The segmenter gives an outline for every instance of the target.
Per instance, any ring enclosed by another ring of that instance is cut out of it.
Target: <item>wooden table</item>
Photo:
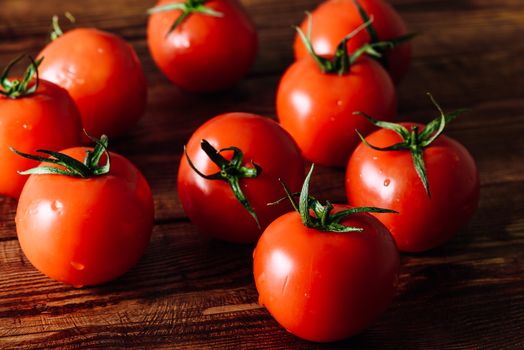
[[[155,198],[156,222],[151,243],[139,264],[121,278],[104,286],[76,289],[48,279],[34,269],[21,252],[14,225],[16,201],[0,198],[0,348],[5,349],[150,348],[287,349],[331,348],[356,349],[524,349],[524,136],[524,3],[520,0],[398,0],[392,1],[412,30],[422,33],[415,41],[415,58],[411,72],[399,91],[400,113],[406,120],[427,121],[436,115],[424,93],[431,90],[445,108],[470,107],[472,111],[451,124],[447,133],[467,146],[478,162],[482,183],[480,207],[470,225],[445,246],[423,254],[402,255],[401,285],[395,300],[384,316],[363,333],[343,343],[320,345],[301,341],[284,330],[259,306],[252,276],[252,247],[227,244],[202,238],[184,215],[177,197],[176,174],[182,148],[191,133],[205,120],[217,114],[230,111],[247,111],[275,117],[274,98],[279,77],[292,60],[291,44],[294,33],[290,26],[302,20],[304,10],[313,9],[319,0],[248,0],[244,1],[258,26],[261,42],[258,61],[251,73],[234,90],[211,96],[196,96],[181,93],[161,75],[150,58],[145,41],[146,9],[154,4],[148,0],[40,0],[0,0],[0,66],[22,52],[37,53],[46,40],[51,16],[69,10],[75,14],[80,26],[94,26],[120,34],[136,48],[144,65],[150,87],[148,113],[127,138],[112,143],[114,150],[127,156],[142,170],[152,186]],[[315,175],[313,188],[321,197],[343,201],[343,170],[321,168]]]

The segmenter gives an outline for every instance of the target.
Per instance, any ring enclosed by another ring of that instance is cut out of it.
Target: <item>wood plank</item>
[[[259,29],[261,49],[255,66],[247,78],[232,90],[215,95],[197,96],[178,91],[158,72],[149,55],[145,38],[146,9],[154,4],[153,0],[112,0],[101,4],[100,0],[71,1],[49,0],[37,4],[28,0],[2,0],[0,15],[0,67],[23,50],[35,54],[46,40],[51,15],[69,10],[76,14],[79,25],[94,26],[120,34],[135,47],[144,65],[150,89],[148,112],[127,138],[110,141],[114,150],[127,156],[142,170],[152,186],[155,198],[156,222],[151,243],[139,264],[121,278],[102,286],[77,289],[52,281],[35,270],[23,255],[17,242],[14,221],[16,201],[0,197],[0,349],[72,349],[83,348],[228,349],[385,349],[518,349],[524,347],[524,157],[524,66],[521,59],[524,51],[524,8],[520,0],[391,0],[406,21],[410,29],[422,33],[415,41],[413,69],[399,88],[400,114],[405,119],[427,121],[436,115],[423,92],[431,91],[445,109],[468,107],[472,110],[449,125],[447,134],[463,143],[476,158],[481,176],[481,205],[471,223],[446,245],[426,253],[403,255],[399,291],[392,305],[382,317],[365,332],[344,342],[321,345],[306,342],[286,333],[257,302],[257,294],[252,279],[252,246],[238,246],[207,239],[198,233],[185,216],[177,198],[176,177],[182,146],[196,127],[211,116],[230,111],[247,111],[275,117],[274,99],[280,74],[292,61],[293,25],[302,19],[304,10],[314,8],[320,0],[243,0]],[[313,179],[313,188],[320,198],[344,202],[344,170],[319,167]]]
[[[37,340],[41,344],[51,341],[58,347],[73,347],[94,340],[105,346],[153,345],[168,349],[170,342],[195,346],[252,346],[255,333],[263,348],[273,348],[275,336],[281,345],[295,342],[299,348],[305,344],[284,333],[263,309],[242,307],[256,303],[257,295],[251,280],[251,247],[230,245],[201,238],[188,223],[181,222],[175,224],[157,225],[151,245],[140,263],[122,278],[105,286],[76,289],[52,281],[35,271],[21,255],[16,241],[0,242],[0,250],[5,272],[0,278],[2,297],[0,304],[0,321],[17,327],[2,327],[1,339],[21,348]],[[481,208],[473,224],[445,246],[426,254],[404,256],[400,288],[395,302],[385,315],[368,331],[344,344],[357,344],[379,349],[385,343],[399,346],[449,348],[460,346],[480,346],[485,340],[513,344],[522,340],[517,333],[524,306],[522,274],[524,270],[524,196],[521,182],[511,186],[496,184],[484,188]],[[517,337],[510,340],[484,320],[494,320]],[[416,335],[399,339],[397,333],[408,331]],[[502,227],[510,222],[503,236],[493,228]],[[209,312],[209,308],[225,308],[227,312]],[[512,198],[501,208],[500,201],[507,197]],[[246,332],[237,332],[246,325]],[[264,343],[265,336],[270,343]]]

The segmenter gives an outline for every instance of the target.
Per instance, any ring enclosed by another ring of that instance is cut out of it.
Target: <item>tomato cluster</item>
[[[250,113],[228,113],[212,118],[198,128],[184,146],[178,171],[178,196],[186,214],[202,234],[235,243],[255,244],[253,273],[260,301],[283,327],[299,337],[320,343],[351,337],[366,328],[385,311],[395,295],[401,252],[422,252],[445,243],[471,218],[479,202],[479,178],[474,159],[461,144],[443,135],[444,127],[463,111],[445,113],[430,94],[439,116],[425,125],[396,121],[396,86],[407,73],[411,59],[411,35],[395,10],[382,0],[326,0],[296,28],[295,61],[282,76],[275,101],[278,121]],[[147,90],[144,75],[135,51],[121,37],[89,27],[63,32],[54,17],[52,40],[19,78],[10,77],[11,63],[0,79],[0,193],[19,199],[16,217],[16,227],[21,248],[31,263],[49,277],[78,287],[103,283],[122,275],[141,258],[151,236],[154,219],[154,205],[151,189],[140,171],[124,157],[108,151],[108,136],[122,136],[145,113]],[[177,86],[190,92],[214,92],[231,87],[247,73],[257,53],[257,33],[246,12],[236,0],[160,0],[150,11],[147,36],[150,52],[159,69]],[[349,204],[322,203],[309,193],[314,164],[304,178],[304,160],[326,166],[346,167],[345,189]],[[80,146],[92,140],[94,147]]]

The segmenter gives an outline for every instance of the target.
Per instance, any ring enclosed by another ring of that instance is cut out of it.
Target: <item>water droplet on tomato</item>
[[[389,186],[390,182],[391,182],[390,179],[385,179],[384,181],[384,185],[385,187]]]
[[[32,125],[28,124],[23,124],[22,127],[27,130],[29,131],[32,130]]]
[[[61,213],[63,209],[63,203],[58,200],[55,200],[51,205],[51,209],[54,211]]]
[[[344,103],[340,100],[337,100],[336,104],[338,105],[336,106],[342,106],[343,104]]]
[[[71,261],[70,263],[73,268],[79,271],[84,270],[85,266],[82,264],[77,262]]]

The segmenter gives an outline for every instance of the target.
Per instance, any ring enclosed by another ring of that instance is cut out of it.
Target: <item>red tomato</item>
[[[28,169],[39,164],[32,160],[22,158],[9,151],[10,146],[24,152],[31,152],[39,148],[51,149],[55,151],[80,144],[81,136],[81,125],[79,113],[74,102],[66,91],[55,84],[39,79],[36,91],[30,94],[13,98],[0,95],[0,193],[17,199],[28,177],[19,175],[16,171]],[[36,84],[34,79],[29,86]]]
[[[344,36],[364,22],[359,12],[354,0],[330,0],[321,4],[312,14],[312,25],[311,38],[315,51],[321,55],[333,55],[337,46]],[[402,19],[390,4],[382,0],[360,0],[360,4],[369,17],[373,16],[372,26],[375,30],[380,41],[390,40],[407,34],[406,27]],[[411,44],[406,42],[389,51],[386,55],[388,70],[394,82],[398,83],[408,72],[411,61]],[[371,40],[368,31],[362,31],[358,35],[348,42],[348,50],[352,52]],[[294,49],[297,60],[306,57],[308,53],[298,34],[295,39]],[[307,17],[300,26],[303,31],[307,32],[309,19]]]
[[[266,226],[277,217],[289,210],[289,206],[283,204],[271,206],[266,205],[282,197],[282,187],[278,179],[280,178],[288,184],[292,191],[296,191],[300,188],[304,174],[303,160],[299,150],[290,135],[273,120],[253,114],[241,113],[230,113],[215,117],[200,127],[191,137],[186,148],[188,156],[199,171],[206,175],[216,173],[220,169],[201,148],[201,140],[205,139],[218,150],[232,146],[238,147],[244,154],[242,165],[247,168],[253,168],[252,161],[262,169],[260,174],[253,178],[243,178],[239,179],[241,189],[259,220],[260,228],[248,211],[236,198],[230,186],[226,181],[205,179],[198,175],[189,165],[186,157],[182,157],[178,175],[178,190],[181,202],[186,214],[202,233],[217,238],[236,243],[252,243],[256,241]],[[226,159],[231,160],[233,151],[220,152]]]
[[[308,194],[309,179],[311,170],[302,189],[298,211],[285,214],[269,225],[260,238],[254,252],[254,276],[260,304],[265,306],[275,319],[290,332],[304,339],[320,342],[336,341],[355,335],[364,329],[382,313],[392,300],[396,288],[399,266],[399,256],[393,239],[384,225],[367,213],[373,211],[388,212],[388,210],[377,208],[352,208],[342,205],[322,204]]]
[[[342,75],[322,73],[314,59],[306,58],[295,62],[286,72],[282,78],[277,93],[277,113],[282,126],[293,136],[301,149],[305,158],[315,163],[330,166],[345,166],[351,153],[360,141],[354,130],[357,129],[366,134],[375,128],[363,118],[352,113],[360,110],[384,120],[392,120],[396,112],[396,95],[392,81],[384,69],[375,61],[367,57],[360,57],[347,74]]]
[[[39,69],[41,77],[57,84],[68,90],[75,101],[81,114],[83,126],[89,134],[94,135],[106,134],[110,136],[117,136],[122,134],[135,124],[144,113],[147,94],[145,78],[139,61],[134,49],[118,36],[91,28],[79,28],[67,32],[50,43],[40,52],[39,57],[46,57]]]
[[[186,90],[194,92],[211,92],[225,89],[232,86],[244,76],[252,65],[255,59],[258,42],[255,28],[245,11],[237,0],[213,0],[209,1],[191,1],[200,4],[223,15],[219,17],[195,12],[188,15],[185,19],[176,29],[169,33],[173,24],[182,14],[182,10],[177,10],[155,13],[150,16],[147,35],[149,48],[154,60],[163,73],[176,85]],[[156,7],[168,4],[185,3],[181,0],[160,0]]]
[[[363,204],[388,208],[398,211],[398,215],[373,214],[382,221],[394,237],[399,250],[407,252],[421,252],[442,244],[450,239],[472,216],[478,205],[479,195],[479,178],[474,159],[463,146],[456,141],[442,135],[422,151],[423,155],[431,197],[429,197],[414,167],[412,157],[409,151],[376,151],[361,143],[356,149],[349,161],[346,176],[346,190],[349,203],[356,206]],[[401,142],[401,137],[392,130],[380,129],[365,138],[369,143],[377,147],[386,147]],[[421,129],[424,125],[409,123],[400,123],[409,130],[416,125]]]
[[[128,270],[139,260],[149,241],[152,230],[154,211],[152,194],[148,184],[137,168],[122,156],[111,153],[111,165],[109,173],[89,178],[81,178],[55,174],[35,175],[30,176],[22,192],[16,214],[16,224],[19,241],[22,249],[29,261],[40,271],[53,279],[76,286],[100,284],[118,277]],[[87,148],[77,147],[68,149],[62,152],[80,161],[85,159]],[[103,155],[102,164],[107,159]]]

